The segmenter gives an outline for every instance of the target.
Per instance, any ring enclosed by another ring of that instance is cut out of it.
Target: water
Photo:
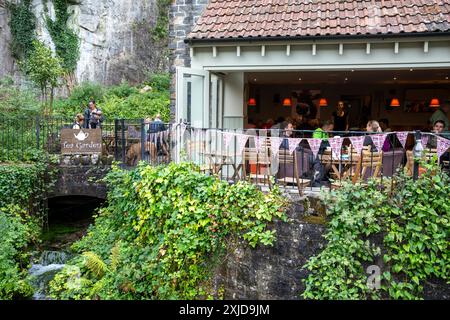
[[[60,270],[64,267],[67,260],[71,258],[71,256],[65,252],[59,251],[43,251],[40,255],[39,259],[33,264],[29,270],[29,273],[32,277],[32,284],[35,290],[33,297],[34,300],[48,300],[49,283]]]

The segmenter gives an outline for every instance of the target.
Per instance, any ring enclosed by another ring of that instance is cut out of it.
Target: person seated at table
[[[313,134],[313,138],[322,139],[324,139],[326,142],[328,137],[329,139],[329,132],[333,131],[334,125],[333,121],[329,120],[327,120],[323,122],[322,126],[316,129],[315,130]]]
[[[441,120],[436,120],[433,126],[432,132],[436,134],[440,134],[444,132],[445,122]],[[430,135],[427,143],[426,148],[432,149],[436,149],[437,147],[437,137],[434,135]]]
[[[382,132],[381,128],[378,121],[374,120],[370,120],[367,124],[366,129],[367,132],[373,134]],[[363,145],[364,146],[371,146],[371,151],[376,153],[377,149],[369,135],[367,135],[364,140]]]
[[[382,132],[392,132],[391,128],[389,128],[389,120],[385,118],[383,118],[378,120],[380,128],[381,128]]]
[[[293,123],[291,121],[287,123],[287,124],[283,131],[282,136],[284,138],[281,145],[280,146],[281,149],[289,149],[289,138],[291,138],[293,137],[293,133],[294,127]]]

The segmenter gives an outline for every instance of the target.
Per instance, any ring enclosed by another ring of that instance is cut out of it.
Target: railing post
[[[121,119],[121,138],[122,142],[121,144],[122,150],[121,148],[122,158],[122,165],[125,166],[126,162],[126,147],[125,130],[125,119]]]
[[[114,156],[116,161],[117,161],[119,157],[118,152],[118,138],[119,140],[118,131],[119,121],[120,120],[116,119],[114,121],[114,139],[115,147],[114,151],[115,155]]]
[[[415,137],[415,145],[413,151],[414,162],[413,171],[413,179],[415,182],[418,178],[419,172],[419,165],[418,158],[422,156],[423,147],[421,141],[421,134],[419,130],[416,130],[414,135]]]
[[[145,161],[145,136],[146,138],[145,129],[145,123],[144,119],[141,119],[141,131],[140,129],[141,135],[141,160]]]
[[[36,117],[36,142],[37,148],[39,151],[40,143],[40,118],[38,114]]]

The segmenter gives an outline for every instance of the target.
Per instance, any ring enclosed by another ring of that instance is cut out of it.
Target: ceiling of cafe
[[[254,84],[298,84],[302,83],[315,84],[360,84],[364,83],[377,84],[450,84],[450,69],[408,69],[404,70],[359,70],[337,71],[315,71],[293,72],[249,72],[245,74],[246,78],[246,82]]]

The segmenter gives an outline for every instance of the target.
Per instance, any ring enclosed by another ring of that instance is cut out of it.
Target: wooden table
[[[360,158],[360,156],[354,153],[350,156],[349,154],[343,153],[339,159],[334,155],[332,155],[331,151],[326,150],[322,155],[319,155],[319,158],[322,164],[329,164],[331,167],[333,175],[339,180],[347,178],[350,174],[356,170],[356,166]]]
[[[232,179],[239,178],[239,166],[237,167],[235,162],[233,160],[233,156],[229,154],[220,152],[201,152],[201,155],[204,156],[212,167],[212,170],[214,174],[218,174],[222,171],[224,166],[231,165],[234,171],[234,173],[232,177]]]

